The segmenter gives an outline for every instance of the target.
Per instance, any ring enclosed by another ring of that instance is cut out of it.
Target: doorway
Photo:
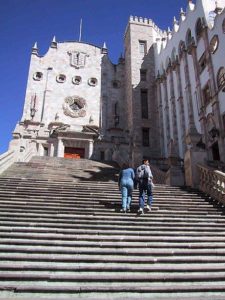
[[[85,149],[83,148],[67,147],[65,147],[64,156],[64,158],[68,158],[77,159],[84,158],[85,156]]]

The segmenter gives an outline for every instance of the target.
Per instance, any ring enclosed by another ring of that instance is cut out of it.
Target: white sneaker
[[[143,214],[144,214],[144,212],[142,208],[139,208],[138,213]]]
[[[146,207],[149,213],[151,210],[151,208],[148,204]]]

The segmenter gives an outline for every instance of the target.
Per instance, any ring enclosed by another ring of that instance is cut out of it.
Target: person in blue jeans
[[[135,174],[133,169],[129,167],[125,164],[124,163],[121,172],[120,170],[119,176],[118,185],[121,192],[122,198],[122,207],[121,212],[129,212],[130,210],[132,198],[132,193],[134,188],[134,184]]]
[[[150,168],[148,159],[144,159],[142,165],[139,166],[136,171],[136,177],[138,181],[139,193],[139,208],[138,212],[141,214],[144,214],[145,198],[147,194],[147,205],[146,207],[148,211],[151,211],[152,202],[153,202],[152,186],[152,182],[153,176]]]

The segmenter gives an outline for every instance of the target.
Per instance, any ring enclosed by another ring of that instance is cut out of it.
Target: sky
[[[106,42],[110,59],[113,63],[117,63],[120,56],[123,51],[123,40],[124,34],[130,15],[135,16],[152,19],[160,29],[166,30],[173,27],[173,17],[175,16],[179,21],[180,8],[186,9],[188,0],[37,0],[0,0],[0,69],[1,73],[0,80],[0,153],[1,154],[8,150],[9,143],[12,138],[12,133],[17,123],[21,120],[25,96],[28,73],[32,46],[37,42],[40,55],[44,55],[47,51],[54,35],[57,41],[77,41],[79,37],[80,20],[82,19],[82,41],[93,44],[100,47]]]

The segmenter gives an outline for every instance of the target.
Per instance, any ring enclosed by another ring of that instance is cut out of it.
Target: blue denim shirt
[[[126,168],[128,169],[124,169],[120,171],[119,176],[119,180],[118,182],[119,186],[122,180],[127,180],[131,179],[133,181],[135,177],[135,174],[133,169],[131,168]]]

